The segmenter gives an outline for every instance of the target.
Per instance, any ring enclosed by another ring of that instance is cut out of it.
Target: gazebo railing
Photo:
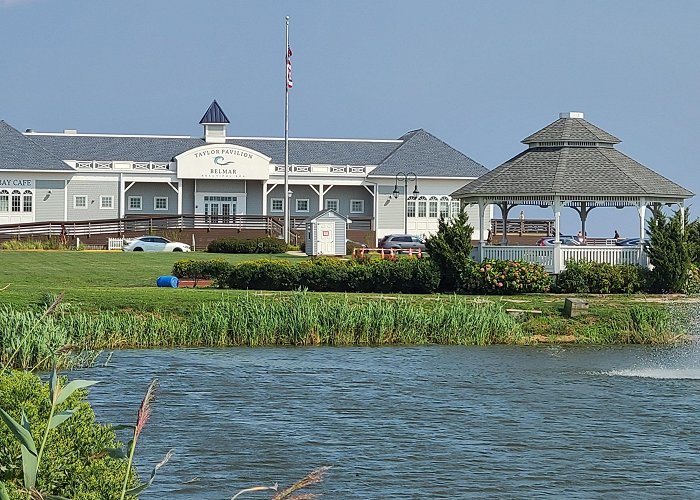
[[[612,265],[631,264],[648,265],[648,257],[641,246],[623,247],[604,245],[564,246],[559,247],[559,256],[555,254],[556,248],[552,246],[547,247],[529,246],[504,246],[484,245],[481,254],[481,260],[491,259],[506,260],[518,260],[541,264],[547,272],[557,274],[566,269],[566,262],[573,260],[607,263]]]

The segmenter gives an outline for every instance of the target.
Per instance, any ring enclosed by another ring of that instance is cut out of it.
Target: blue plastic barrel
[[[161,276],[157,278],[156,283],[158,287],[162,287],[177,288],[179,283],[178,277],[173,276]]]

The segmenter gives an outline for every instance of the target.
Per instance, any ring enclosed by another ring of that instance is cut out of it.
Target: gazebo
[[[455,191],[452,196],[467,204],[478,204],[482,222],[485,209],[492,203],[500,207],[505,229],[509,210],[518,205],[535,205],[543,208],[551,207],[554,213],[555,234],[554,247],[507,246],[505,230],[502,245],[486,244],[483,223],[479,223],[479,256],[481,260],[490,258],[517,259],[542,263],[548,271],[556,274],[565,269],[566,261],[574,259],[608,262],[612,264],[629,263],[646,264],[646,256],[643,251],[646,208],[657,204],[676,205],[683,211],[685,201],[695,194],[671,181],[615,149],[619,139],[585,120],[582,112],[560,113],[559,119],[524,139],[527,149],[486,174]],[[560,215],[563,207],[576,210],[580,216],[582,236],[586,234],[586,219],[591,210],[598,208],[636,207],[639,217],[639,245],[631,247],[602,245],[562,246],[560,240]]]

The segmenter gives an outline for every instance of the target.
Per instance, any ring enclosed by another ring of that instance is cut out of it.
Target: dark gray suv
[[[421,251],[425,251],[425,240],[419,236],[404,234],[391,234],[383,237],[378,244],[379,248],[392,249],[420,249]]]

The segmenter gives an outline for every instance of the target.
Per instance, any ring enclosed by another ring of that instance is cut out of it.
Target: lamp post
[[[398,198],[399,194],[398,184],[401,179],[404,185],[404,234],[408,234],[408,213],[407,215],[408,197],[407,188],[409,180],[415,182],[413,193],[414,196],[418,196],[419,192],[417,185],[417,175],[412,172],[405,173],[403,172],[397,172],[395,179],[395,187],[392,193],[394,198]]]

